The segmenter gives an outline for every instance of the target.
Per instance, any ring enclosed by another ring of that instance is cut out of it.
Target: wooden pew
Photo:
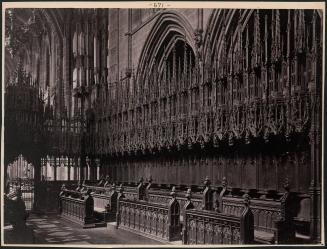
[[[63,193],[63,195],[68,196],[74,198],[82,199],[83,197],[83,192],[78,191],[69,189],[65,189],[61,191],[59,195],[60,197]]]
[[[185,212],[185,226],[183,229],[183,244],[253,244],[254,239],[253,215],[249,207],[249,198],[247,195],[243,204],[242,212],[239,216],[215,212],[217,211],[208,210],[186,209]]]
[[[145,200],[152,203],[164,204],[165,206],[171,199],[171,195],[170,197],[171,190],[158,188],[156,184],[152,184],[152,180],[150,180],[147,185],[143,182],[143,178],[141,178],[138,183],[137,187],[128,187],[124,186],[124,194],[125,198],[133,200]],[[213,191],[210,187],[210,182],[207,176],[204,182],[204,189],[195,193],[190,194],[190,188],[187,195],[184,190],[176,190],[175,188],[176,200],[178,201],[181,208],[180,217],[180,221],[183,226],[183,217],[184,211],[186,206],[188,206],[189,198],[192,197],[192,207],[203,210],[203,206],[204,207],[209,205],[212,210],[214,208],[213,197]]]
[[[290,194],[287,190],[282,197],[278,200],[266,199],[251,199],[250,207],[253,213],[254,219],[254,233],[255,241],[260,243],[271,244],[281,244],[294,243],[295,237],[295,233],[293,223],[293,217],[288,213],[292,208],[291,204],[292,200]],[[227,195],[222,197],[222,213],[234,215],[238,216],[242,213],[243,207],[242,202],[242,198]]]
[[[110,192],[110,187],[97,186],[89,185],[85,185],[86,188],[91,190],[92,193],[100,194],[104,194],[108,192],[109,190]]]
[[[256,242],[269,244],[274,243],[290,243],[287,241],[292,241],[294,232],[289,220],[285,221],[285,217],[281,215],[282,212],[286,213],[285,209],[282,211],[286,204],[286,209],[290,209],[289,204],[289,199],[286,195],[279,200],[263,199],[252,199],[251,204],[251,208],[254,216],[255,238]],[[191,204],[194,209],[216,211],[228,215],[240,216],[244,207],[242,195],[240,196],[232,196],[230,190],[227,190],[227,182],[224,177],[222,188],[212,189],[210,181],[207,176],[204,182],[205,187],[202,192],[194,193],[188,192],[189,197],[185,196],[185,192],[180,191],[176,193],[176,198],[179,203],[181,208],[180,217],[180,221],[183,227],[185,219],[185,211]],[[146,191],[146,199],[148,202],[155,203],[164,204],[168,203],[170,198],[169,191],[165,190],[145,187]],[[135,188],[128,188],[128,197],[134,200],[138,200],[138,190]],[[286,234],[289,238],[285,238]],[[276,221],[281,220],[280,223]]]
[[[117,227],[129,230],[162,241],[172,241],[181,239],[181,227],[179,218],[180,216],[180,207],[174,192],[171,193],[171,201],[167,204],[152,203],[142,200],[133,200],[125,198],[124,194],[121,189],[118,199],[117,220]]]
[[[109,192],[114,188],[115,188],[115,184],[110,184],[110,180],[108,177],[105,179],[103,179],[96,183],[91,184],[89,181],[88,184],[83,183],[83,187],[88,188],[86,189],[91,189],[92,194],[93,193],[100,194],[105,194]]]
[[[161,190],[155,189],[157,190],[151,190],[151,188],[148,192],[148,201],[150,202],[157,203],[161,203],[163,204],[168,203],[168,202],[170,198],[169,193],[170,195],[170,191],[165,190]],[[202,205],[202,197],[201,193],[193,193],[192,196],[193,205],[197,208],[200,209]],[[176,191],[176,198],[177,200],[180,204],[180,206],[184,206],[187,201],[187,199],[185,196],[185,192],[183,191]]]
[[[186,193],[183,191],[176,191],[176,198],[179,203],[181,207],[180,220],[183,226],[184,220],[184,211],[192,205],[192,209],[193,208],[200,210],[206,209],[209,210],[215,210],[213,196],[214,191],[210,188],[211,183],[208,177],[204,181],[204,187],[203,191],[195,193],[191,193],[191,189],[189,188]],[[160,203],[167,203],[169,200],[169,193],[167,190],[149,189],[147,191],[147,197],[149,202]],[[190,205],[191,199],[192,201]]]
[[[85,193],[81,193],[77,191],[72,190],[68,190],[63,187],[59,195],[59,211],[60,215],[64,218],[82,225],[84,229],[85,228],[90,228],[95,227],[95,222],[93,213],[94,203],[92,196],[90,194],[90,190]]]
[[[146,196],[147,186],[144,182],[143,178],[142,176],[137,184],[137,186],[129,186],[124,185],[124,194],[125,198],[133,200],[146,200],[147,198]]]
[[[114,220],[116,215],[117,210],[117,195],[118,195],[115,189],[113,189],[109,192],[100,194],[95,193],[91,193],[92,198],[93,196],[94,202],[94,212],[96,217],[106,222]]]
[[[296,231],[296,238],[298,243],[308,243],[311,241],[310,232],[310,218],[311,202],[310,195],[306,194],[300,194],[298,195],[297,196],[297,200],[298,206],[299,207],[295,208],[296,212],[294,216],[294,223]]]
[[[137,189],[132,187],[124,187],[124,194],[127,199],[133,200],[137,200],[139,199],[137,191]]]
[[[117,201],[117,193],[115,184],[105,184],[105,186],[100,186],[82,184],[82,189],[90,190],[90,194],[93,198],[94,202],[94,215],[99,221],[103,221],[106,222],[114,220],[116,215]]]
[[[277,193],[274,198],[266,198],[262,195],[255,195],[251,202],[250,207],[254,215],[255,241],[259,243],[271,244],[276,243],[282,244],[294,242],[295,233],[294,224],[302,222],[303,218],[296,222],[293,214],[289,211],[293,209],[292,202],[296,202],[296,198],[292,198],[286,183],[284,194]],[[190,194],[190,189],[185,197],[185,191],[176,191],[176,199],[179,203],[181,208],[180,215],[180,220],[182,227],[184,222],[185,210],[191,208],[200,210],[207,209],[229,215],[240,216],[243,209],[243,199],[244,191],[234,190],[227,188],[227,182],[226,178],[222,179],[222,186],[211,189],[209,180],[207,176],[204,182],[205,187],[203,191]],[[125,198],[133,200],[137,200],[141,199],[153,203],[162,204],[166,205],[170,199],[169,191],[166,189],[161,189],[151,182],[147,185],[140,181],[138,187],[126,187]]]

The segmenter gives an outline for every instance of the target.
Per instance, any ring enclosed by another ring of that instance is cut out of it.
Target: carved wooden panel
[[[120,224],[121,227],[125,227],[146,234],[157,237],[161,239],[171,241],[169,240],[180,239],[180,227],[179,222],[177,223],[172,222],[174,214],[168,205],[158,204],[148,202],[132,200],[124,199],[119,200]],[[179,209],[177,215],[179,218]],[[170,212],[172,217],[169,217]]]
[[[240,218],[236,216],[226,215],[221,213],[217,213],[208,211],[204,211],[188,210],[186,213],[186,218],[185,222],[187,229],[187,244],[241,244],[240,225]]]
[[[282,206],[281,201],[265,200],[259,200],[251,199],[250,207],[253,213],[254,221],[254,227],[255,229],[273,233],[276,231],[275,222],[276,221],[281,218]],[[243,208],[243,200],[239,198],[227,197],[223,197],[223,213],[230,214],[238,216],[242,214]]]

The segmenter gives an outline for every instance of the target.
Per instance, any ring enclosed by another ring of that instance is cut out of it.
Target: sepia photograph
[[[50,2],[2,3],[2,94],[1,157],[1,246],[144,247],[237,246],[292,245],[324,245],[323,133],[324,103],[325,2],[303,3],[153,2]]]

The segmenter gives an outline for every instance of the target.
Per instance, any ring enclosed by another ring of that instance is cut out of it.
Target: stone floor
[[[156,245],[163,244],[158,241],[120,229],[116,229],[113,223],[108,223],[107,227],[100,227],[88,229],[84,229],[80,226],[72,222],[62,219],[56,215],[31,215],[28,219],[27,225],[34,230],[35,244],[72,244],[76,245],[97,244],[112,244],[129,245],[133,244],[138,245]]]

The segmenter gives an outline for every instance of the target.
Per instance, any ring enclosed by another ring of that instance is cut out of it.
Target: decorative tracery
[[[309,119],[308,112],[308,106],[309,82],[306,75],[310,74],[310,67],[307,61],[314,47],[313,47],[308,34],[309,30],[316,30],[318,26],[312,25],[316,15],[302,10],[268,10],[240,11],[233,14],[230,23],[237,23],[234,32],[229,32],[226,36],[226,21],[221,21],[221,33],[218,42],[211,42],[215,47],[208,46],[207,51],[209,56],[204,67],[205,75],[204,99],[206,104],[208,89],[213,86],[213,96],[216,102],[213,109],[215,120],[214,144],[218,146],[218,141],[228,137],[229,144],[233,146],[234,140],[245,138],[246,142],[250,142],[251,138],[263,137],[267,142],[274,135],[284,135],[287,139],[291,136],[306,130]],[[221,120],[229,120],[226,128]],[[225,10],[221,16],[226,16]],[[296,120],[302,120],[300,125]],[[298,124],[295,130],[294,122]],[[227,29],[233,30],[232,26]],[[288,105],[289,99],[292,104]]]
[[[116,72],[119,65],[117,58],[109,57],[118,46],[108,43],[108,22],[119,19],[119,10],[114,10],[110,19],[106,11],[84,10],[69,10],[71,15],[61,33],[55,28],[47,29],[39,36],[40,46],[35,45],[26,47],[38,53],[26,53],[25,64],[33,65],[33,71],[25,78],[39,88],[45,102],[44,129],[48,131],[50,154],[66,158],[78,157],[84,141],[86,154],[91,158],[105,158],[116,167],[127,164],[117,162],[121,158],[140,158],[144,156],[172,154],[178,149],[183,154],[219,152],[229,147],[264,142],[269,145],[274,139],[283,144],[314,135],[311,124],[317,99],[321,70],[319,66],[321,47],[321,17],[319,12],[311,10],[222,10],[214,10],[206,28],[198,27],[195,31],[184,17],[171,10],[159,12],[142,50],[138,63],[132,65],[129,53],[126,72]],[[177,159],[172,162],[160,162],[173,168],[179,163]],[[141,162],[136,160],[135,165],[146,165],[147,161]],[[83,105],[80,97],[82,92],[86,94]],[[197,155],[193,162],[199,162],[201,156]],[[81,134],[85,134],[85,140],[81,140]],[[38,71],[45,72],[38,77]],[[192,161],[187,155],[185,161]],[[131,43],[131,33],[127,39]],[[57,26],[52,22],[51,27]]]

